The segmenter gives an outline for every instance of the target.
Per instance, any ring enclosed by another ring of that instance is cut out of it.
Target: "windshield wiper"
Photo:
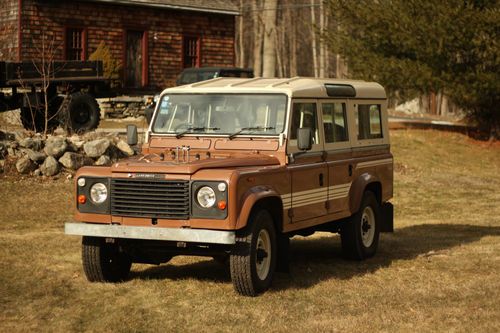
[[[178,139],[187,134],[191,132],[209,130],[220,130],[220,128],[214,127],[190,127],[185,130],[176,134],[176,138]]]
[[[256,127],[246,127],[242,128],[238,131],[229,135],[228,139],[230,140],[234,138],[236,136],[240,134],[245,131],[262,131],[276,129],[273,127],[266,127],[258,126]]]

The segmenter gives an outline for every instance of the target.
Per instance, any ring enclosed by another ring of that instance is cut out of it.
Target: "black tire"
[[[32,108],[26,107],[22,107],[20,116],[22,125],[26,130],[33,131],[37,132],[37,133],[45,131],[45,110],[43,109]],[[48,111],[48,116],[49,120],[47,126],[47,130],[50,132],[54,130],[59,124],[57,117],[55,114],[58,110],[60,103],[58,104],[59,99],[53,103],[52,102]]]
[[[246,296],[255,296],[268,289],[271,285],[276,267],[277,252],[276,233],[273,222],[272,217],[268,211],[260,209],[252,213],[247,227],[237,233],[236,238],[236,243],[233,248],[230,255],[230,267],[231,277],[235,290],[240,294]]]
[[[379,240],[380,228],[380,206],[374,194],[370,191],[366,191],[363,196],[360,208],[341,228],[341,239],[343,254],[347,259],[362,260],[374,256],[377,250]]]
[[[131,259],[126,253],[122,252],[117,244],[113,243],[107,243],[105,238],[84,236],[82,239],[82,257],[83,269],[87,278],[91,282],[117,282],[125,280],[128,276],[131,268]]]
[[[67,107],[67,113],[69,116],[68,129],[75,133],[83,133],[97,128],[100,121],[100,108],[95,98],[90,94],[79,92],[71,94],[71,99]]]

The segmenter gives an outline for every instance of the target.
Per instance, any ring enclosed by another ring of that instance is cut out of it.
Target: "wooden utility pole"
[[[263,70],[262,77],[275,77],[276,73],[276,47],[277,49],[276,26],[277,0],[265,0],[264,11],[264,38],[263,61]]]
[[[260,14],[261,10],[261,6],[259,5],[260,1],[258,0],[253,0],[252,3],[253,32],[253,63],[254,75],[257,77],[262,76],[262,55],[263,33],[262,22]]]

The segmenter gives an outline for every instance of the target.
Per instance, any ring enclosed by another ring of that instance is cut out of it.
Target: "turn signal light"
[[[226,209],[227,205],[226,201],[222,201],[224,200],[218,202],[218,207],[221,211],[222,210]]]
[[[86,200],[86,196],[82,194],[80,195],[79,195],[77,199],[79,204],[85,204],[87,199]]]

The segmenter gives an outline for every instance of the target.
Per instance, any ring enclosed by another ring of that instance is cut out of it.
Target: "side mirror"
[[[138,141],[138,137],[137,126],[135,125],[127,125],[127,143],[131,146],[137,145]]]
[[[297,132],[297,143],[298,149],[303,151],[310,150],[312,147],[312,129],[308,127],[304,128],[299,128]]]

